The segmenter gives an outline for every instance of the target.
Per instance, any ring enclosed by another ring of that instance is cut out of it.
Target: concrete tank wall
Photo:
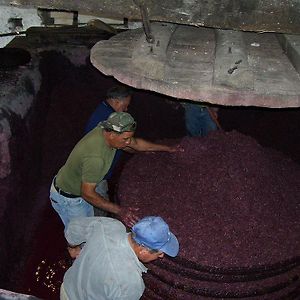
[[[38,132],[35,128],[38,123],[38,106],[34,108],[36,100],[37,94],[40,88],[41,79],[37,63],[32,61],[24,66],[1,69],[0,98],[1,98],[0,111],[0,189],[1,193],[0,210],[0,238],[3,242],[0,248],[0,264],[1,266],[0,279],[3,288],[8,285],[7,281],[15,265],[20,263],[19,258],[24,254],[24,246],[31,235],[30,214],[34,212],[30,206],[35,201],[26,196],[32,187],[31,182],[38,174],[39,149],[35,146],[34,142],[37,138]],[[26,200],[27,204],[23,205]]]

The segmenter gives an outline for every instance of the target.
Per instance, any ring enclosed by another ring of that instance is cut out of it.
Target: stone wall
[[[41,79],[38,67],[38,63],[31,59],[31,62],[23,66],[8,68],[10,67],[1,68],[0,73],[1,78],[0,89],[0,158],[0,238],[2,241],[0,249],[0,264],[1,268],[0,277],[1,287],[8,286],[8,278],[12,276],[10,273],[16,264],[20,264],[19,258],[23,255],[26,242],[31,234],[30,230],[29,213],[31,209],[30,204],[35,200],[24,196],[28,193],[31,186],[30,181],[37,177],[39,160],[38,150],[35,146],[35,140],[37,136],[37,131],[32,129],[37,123],[38,115],[34,108],[36,97],[40,87]],[[28,201],[28,205],[24,205],[24,201]]]

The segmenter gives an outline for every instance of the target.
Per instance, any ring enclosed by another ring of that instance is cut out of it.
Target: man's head
[[[135,250],[135,252],[140,260],[143,262],[149,262],[161,258],[166,254],[174,258],[178,254],[179,248],[179,244],[177,239],[175,235],[171,232],[170,232],[168,224],[160,217],[156,216],[149,216],[142,219],[138,222],[132,227],[132,233],[131,237],[138,246]]]
[[[112,107],[116,112],[126,112],[131,101],[132,95],[132,93],[130,89],[124,86],[115,86],[108,90],[106,98],[106,100]]]
[[[110,147],[120,149],[124,148],[130,145],[134,132],[136,128],[136,123],[132,116],[128,113],[124,112],[114,112],[109,116],[107,120],[103,121],[98,124],[99,127],[103,128],[104,136],[107,143]]]

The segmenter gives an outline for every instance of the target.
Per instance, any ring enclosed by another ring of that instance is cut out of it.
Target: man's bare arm
[[[96,185],[95,183],[89,183],[83,182],[81,185],[81,195],[87,202],[96,207],[104,210],[111,213],[118,214],[119,214],[120,210],[120,206],[107,200],[95,191]]]
[[[124,224],[130,227],[134,225],[138,220],[139,218],[134,213],[138,210],[137,209],[129,207],[122,207],[119,205],[111,202],[104,198],[95,191],[96,185],[95,183],[89,183],[83,182],[81,185],[81,196],[89,203],[94,206],[104,210],[111,213],[118,215],[120,219],[124,222]]]
[[[128,152],[132,152],[132,150],[137,151],[145,151],[154,152],[158,151],[167,152],[173,152],[180,151],[178,146],[170,146],[162,144],[155,143],[139,138],[132,138],[131,141],[130,145],[124,149],[124,150]]]

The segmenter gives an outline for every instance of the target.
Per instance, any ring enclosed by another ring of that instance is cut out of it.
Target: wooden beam
[[[171,0],[166,1],[148,0],[140,0],[144,5],[148,13],[150,21],[160,21],[226,29],[231,29],[247,31],[266,32],[300,33],[300,2],[297,0],[241,0],[195,0],[191,1]],[[17,0],[18,7],[36,7],[77,11],[83,14],[89,14],[95,16],[119,19],[127,18],[130,20],[141,20],[141,14],[140,9],[133,0],[91,0],[79,1],[57,0],[48,1],[40,0]],[[13,5],[12,0],[1,0],[0,4]]]

